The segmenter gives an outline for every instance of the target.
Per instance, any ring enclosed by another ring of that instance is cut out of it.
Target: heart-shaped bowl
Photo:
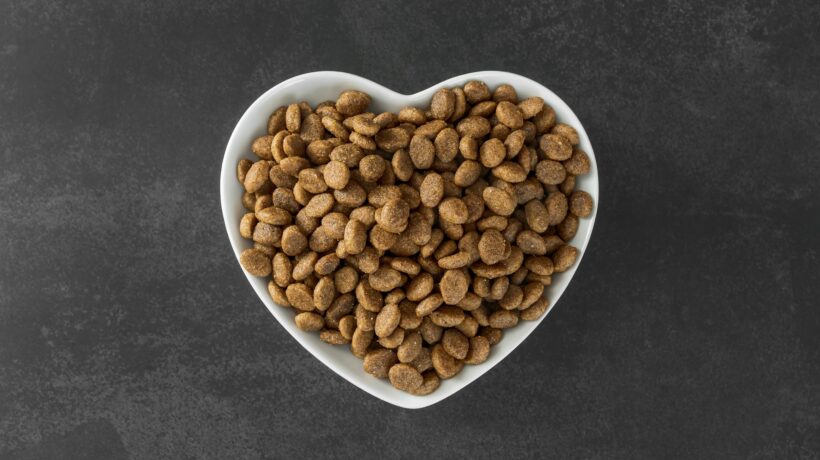
[[[265,134],[269,115],[280,106],[304,100],[314,105],[326,100],[336,100],[342,90],[355,89],[368,93],[372,98],[370,110],[378,113],[384,111],[397,112],[408,105],[426,109],[434,92],[443,87],[460,87],[470,80],[482,80],[492,88],[503,83],[511,84],[517,91],[520,98],[539,96],[555,110],[558,121],[569,124],[577,130],[580,138],[579,147],[587,152],[591,165],[590,173],[578,177],[576,187],[586,191],[592,196],[594,205],[591,216],[581,219],[577,233],[571,243],[581,251],[575,264],[565,272],[553,276],[553,284],[547,288],[546,294],[550,300],[550,310],[554,307],[575,273],[588,244],[597,212],[599,193],[597,166],[593,150],[586,132],[578,119],[566,103],[551,91],[533,80],[516,74],[498,71],[481,71],[454,77],[411,95],[400,94],[365,78],[346,73],[331,71],[320,71],[295,76],[273,87],[258,98],[245,112],[234,129],[227,146],[223,161],[220,182],[221,204],[228,236],[237,260],[244,249],[251,247],[251,242],[242,238],[239,232],[239,222],[245,211],[241,201],[243,189],[236,177],[237,162],[243,158],[254,159],[249,147],[254,139]],[[547,314],[535,321],[522,321],[513,328],[504,330],[504,339],[492,348],[489,358],[481,365],[468,365],[455,377],[443,381],[437,390],[426,396],[414,396],[394,388],[387,380],[378,379],[364,372],[361,360],[353,356],[347,346],[335,346],[322,342],[317,333],[302,332],[294,325],[294,310],[274,304],[267,290],[268,279],[253,276],[245,272],[246,277],[260,299],[285,330],[310,353],[335,372],[356,386],[376,397],[403,408],[422,408],[438,402],[459,391],[495,366],[524,341],[537,327]]]

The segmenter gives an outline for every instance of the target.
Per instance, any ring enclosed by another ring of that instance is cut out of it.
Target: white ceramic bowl
[[[370,110],[375,112],[388,111],[397,112],[404,106],[427,107],[433,93],[440,88],[463,86],[468,80],[482,80],[492,88],[503,83],[511,84],[517,90],[519,97],[540,96],[555,109],[558,121],[567,123],[576,128],[580,137],[580,147],[587,152],[591,161],[590,173],[578,178],[577,187],[591,194],[595,207],[591,216],[581,220],[577,234],[571,243],[580,249],[582,257],[586,250],[596,216],[599,199],[598,174],[594,152],[583,126],[567,104],[551,91],[538,83],[520,75],[497,71],[482,71],[454,77],[412,95],[400,94],[362,77],[340,72],[323,71],[299,75],[282,82],[261,95],[246,111],[237,124],[229,140],[223,160],[220,183],[221,203],[227,232],[236,257],[252,244],[239,235],[239,220],[246,211],[241,203],[243,189],[236,179],[236,164],[242,158],[255,159],[249,148],[254,138],[266,134],[268,116],[279,106],[304,100],[314,105],[326,100],[335,100],[341,91],[348,89],[361,90],[371,95],[373,101]],[[489,359],[481,365],[468,365],[454,378],[443,380],[441,386],[429,396],[414,396],[393,388],[387,380],[380,380],[364,372],[361,361],[352,355],[347,346],[333,346],[320,341],[317,333],[308,333],[297,329],[293,321],[294,311],[274,304],[267,291],[268,278],[259,278],[245,272],[248,281],[264,304],[287,332],[316,358],[348,381],[374,396],[392,404],[405,408],[422,408],[438,402],[457,392],[478,378],[506,357],[532,333],[547,314],[536,321],[521,321],[516,327],[504,331],[504,339],[492,348]],[[580,262],[580,258],[568,271],[553,276],[553,283],[546,291],[553,308],[573,277]]]

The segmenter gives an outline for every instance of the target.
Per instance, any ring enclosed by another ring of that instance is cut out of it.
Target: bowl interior
[[[299,75],[277,85],[258,98],[246,111],[234,129],[228,144],[223,161],[220,184],[222,209],[228,235],[236,257],[252,244],[239,235],[238,224],[245,210],[241,203],[243,190],[236,178],[236,165],[241,158],[256,159],[249,149],[254,138],[265,134],[269,115],[279,106],[304,100],[314,105],[326,100],[335,100],[340,92],[346,89],[357,89],[370,94],[373,100],[370,111],[397,111],[406,106],[427,107],[431,96],[438,88],[461,86],[469,80],[482,80],[492,88],[504,82],[513,85],[521,98],[538,95],[554,108],[558,121],[567,123],[576,128],[580,137],[580,147],[588,153],[591,161],[590,173],[578,178],[577,187],[590,193],[594,201],[594,209],[590,217],[580,220],[578,232],[571,243],[582,252],[573,267],[564,273],[553,276],[553,283],[546,291],[552,309],[566,288],[580,263],[587,246],[596,216],[599,199],[597,162],[586,132],[577,117],[561,99],[545,87],[525,77],[505,72],[491,71],[476,72],[452,78],[412,95],[402,95],[364,78],[345,73],[325,71]],[[428,396],[417,397],[393,388],[389,382],[372,377],[363,371],[361,361],[353,356],[345,346],[332,346],[321,341],[317,334],[304,332],[296,328],[293,322],[294,311],[274,304],[267,291],[268,279],[255,277],[245,272],[246,277],[261,300],[284,328],[306,349],[318,359],[344,378],[365,391],[389,403],[406,408],[421,408],[442,400],[458,391],[485,373],[503,359],[529,335],[548,314],[535,321],[522,321],[515,327],[505,331],[503,340],[492,348],[489,359],[481,365],[468,365],[454,378],[442,381],[440,388]]]

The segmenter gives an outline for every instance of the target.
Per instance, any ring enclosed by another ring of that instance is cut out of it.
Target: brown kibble
[[[523,230],[517,234],[515,242],[524,254],[533,255],[542,255],[546,254],[546,245],[542,237],[532,230]]]
[[[514,211],[516,206],[516,202],[510,194],[501,189],[494,187],[487,187],[482,194],[487,207],[494,212],[502,216],[510,216]]]
[[[324,326],[324,320],[322,316],[318,314],[310,312],[303,312],[296,315],[294,319],[296,326],[301,330],[309,332],[313,332],[320,331]]]
[[[536,176],[541,183],[548,185],[557,185],[564,181],[566,177],[566,170],[560,162],[551,160],[542,160],[536,164]]]
[[[469,349],[469,340],[459,331],[453,328],[445,330],[441,340],[441,345],[448,354],[453,357],[460,360],[465,358]]]
[[[372,342],[375,334],[372,330],[366,330],[362,329],[360,321],[357,314],[357,328],[353,333],[351,340],[351,351],[353,355],[359,358],[364,358],[368,348]]]
[[[367,233],[365,224],[356,219],[350,219],[345,227],[344,234],[344,239],[346,251],[351,255],[359,254],[364,250],[367,240]]]
[[[587,174],[590,170],[590,160],[587,154],[582,150],[578,149],[574,149],[570,158],[564,161],[564,166],[568,173],[575,175],[580,175]]]
[[[254,213],[245,213],[240,222],[240,234],[243,238],[250,239],[252,238],[253,231],[255,226],[257,222],[257,219]]]
[[[327,186],[336,190],[342,190],[347,186],[350,179],[350,171],[348,167],[340,161],[333,160],[326,164],[323,170],[323,178]]]
[[[494,168],[503,162],[506,156],[506,149],[502,141],[498,139],[489,139],[481,145],[479,153],[482,164],[488,168]]]
[[[491,128],[490,123],[486,118],[471,116],[465,118],[458,122],[456,129],[459,135],[463,137],[470,137],[476,139],[482,138],[490,132]]]
[[[478,335],[469,339],[469,350],[463,361],[468,364],[478,365],[486,361],[489,356],[491,346],[489,340],[484,336]]]
[[[518,286],[511,284],[508,288],[503,296],[498,302],[500,307],[505,310],[510,310],[517,309],[521,305],[523,298],[523,290]]]
[[[488,265],[492,265],[501,261],[504,255],[506,247],[508,243],[501,233],[497,230],[493,229],[487,229],[482,235],[478,244],[478,249],[481,260]]]
[[[451,90],[446,88],[441,88],[434,93],[431,100],[430,114],[434,119],[445,120],[451,117],[455,108],[455,96]]]
[[[366,372],[379,378],[387,378],[391,367],[392,367],[398,360],[394,351],[388,349],[380,348],[369,352],[365,355],[364,360],[363,367]]]
[[[566,217],[568,212],[569,206],[567,198],[565,195],[559,192],[551,192],[545,201],[545,206],[549,215],[549,221],[550,225],[557,225],[563,221]]]
[[[514,162],[506,161],[492,169],[492,175],[506,182],[513,184],[522,183],[527,177],[527,171],[519,164]]]
[[[409,155],[412,162],[416,169],[429,169],[432,165],[435,158],[436,150],[434,144],[426,137],[417,134],[412,137],[409,146]]]
[[[306,311],[311,311],[315,309],[312,292],[304,283],[295,283],[287,286],[285,293],[289,303],[293,307],[299,310]]]
[[[273,135],[267,135],[256,138],[253,142],[251,149],[253,153],[262,159],[268,160],[272,158],[271,153],[271,146],[273,139]]]
[[[441,175],[435,172],[431,172],[426,174],[420,187],[420,195],[421,203],[425,206],[432,208],[437,206],[441,200],[444,194],[444,181]]]
[[[564,241],[570,241],[574,237],[577,232],[579,224],[579,220],[575,215],[571,214],[567,214],[563,221],[557,225],[556,229],[559,237]]]
[[[418,389],[422,384],[424,380],[421,374],[415,368],[408,364],[400,363],[392,366],[389,370],[388,376],[391,383],[395,388],[408,392],[412,392]]]
[[[308,245],[307,240],[305,236],[296,225],[291,225],[282,231],[281,242],[282,249],[288,256],[297,256],[306,250]]]
[[[389,292],[402,284],[402,276],[400,272],[388,266],[383,266],[378,268],[375,272],[370,275],[369,282],[372,287],[378,291],[383,292]]]
[[[270,116],[268,120],[267,127],[267,131],[269,135],[274,135],[279,132],[286,129],[285,117],[286,111],[286,107],[283,106],[276,109]]]
[[[398,116],[398,121],[402,123],[411,123],[418,126],[424,124],[427,120],[423,110],[415,107],[405,107],[399,111]]]
[[[411,362],[418,357],[422,349],[422,340],[421,335],[417,332],[413,332],[406,334],[402,343],[398,348],[397,352],[397,356],[400,362],[405,363]]]
[[[244,187],[247,192],[252,193],[261,189],[269,180],[269,170],[270,166],[268,161],[263,160],[255,163],[250,167],[245,176]]]
[[[549,307],[549,300],[545,297],[541,296],[530,306],[520,312],[520,319],[527,321],[532,321],[537,319],[543,315],[547,311]]]
[[[347,90],[342,92],[336,102],[335,106],[337,111],[344,115],[357,115],[365,111],[371,102],[370,96],[362,92],[354,90]]]
[[[492,98],[495,102],[507,101],[514,104],[518,103],[518,98],[516,90],[511,85],[507,84],[501,84],[494,90]]]
[[[524,119],[529,119],[537,115],[544,107],[544,100],[539,97],[535,96],[526,99],[522,101],[518,104],[518,107],[521,111]]]
[[[470,110],[469,113],[470,116],[489,117],[494,114],[497,106],[497,103],[494,101],[482,101],[473,106]]]
[[[503,337],[503,330],[489,326],[487,326],[482,328],[480,335],[486,338],[491,346],[495,345],[501,341]]]
[[[393,333],[398,326],[401,319],[401,313],[397,304],[386,304],[376,317],[375,326],[374,330],[378,337],[386,337]]]
[[[543,134],[539,141],[539,150],[543,153],[550,159],[558,161],[563,161],[569,159],[572,155],[572,146],[569,140],[560,135],[554,134]]]
[[[345,143],[333,148],[330,154],[330,159],[341,162],[349,168],[353,168],[357,166],[365,154],[363,149],[357,145],[350,143]],[[327,181],[327,177],[325,177],[326,183]]]
[[[344,337],[338,330],[326,329],[320,332],[320,339],[325,342],[332,345],[341,345],[348,344],[349,340]]]
[[[500,122],[511,129],[518,129],[522,127],[524,119],[523,114],[520,108],[512,103],[507,101],[502,101],[497,103],[495,114],[499,122]]]
[[[324,311],[329,308],[335,298],[336,292],[335,284],[333,278],[329,276],[324,276],[319,280],[314,288],[313,298],[314,296],[314,305],[318,311]]]
[[[454,305],[460,302],[466,294],[470,284],[470,277],[463,270],[457,269],[452,270],[447,270],[442,277],[439,286],[444,303],[450,305]]]
[[[553,255],[552,258],[554,266],[554,272],[559,273],[563,272],[570,268],[574,264],[578,254],[578,249],[570,245],[564,245],[557,250]]]
[[[286,129],[292,133],[298,133],[300,129],[301,125],[301,113],[300,108],[298,104],[291,104],[286,108],[285,119],[285,123]]]
[[[405,331],[401,327],[397,327],[392,333],[387,336],[378,339],[378,343],[385,348],[392,349],[396,349],[400,346],[404,339]]]
[[[346,266],[337,270],[334,275],[334,282],[337,291],[342,294],[352,292],[356,287],[359,280],[359,276],[357,272],[353,267]]]
[[[423,373],[423,381],[421,385],[417,388],[409,392],[417,396],[424,396],[430,394],[436,390],[440,385],[440,380],[438,375],[433,371]]]
[[[525,261],[525,267],[530,271],[539,275],[547,276],[552,274],[554,270],[552,259],[546,256],[528,256]],[[545,239],[545,245],[547,245],[547,241]]]
[[[479,162],[470,160],[464,160],[459,166],[454,175],[454,183],[460,187],[468,187],[476,182],[479,178],[482,172],[481,164]]]
[[[459,151],[464,158],[468,160],[478,160],[478,144],[475,138],[469,137],[462,137],[459,142]]]
[[[432,312],[429,316],[430,320],[436,325],[445,328],[458,326],[463,321],[465,317],[464,311],[458,307],[449,305],[445,305]]]
[[[432,348],[431,357],[434,369],[440,378],[445,379],[453,377],[461,371],[465,363],[449,355],[441,344],[437,344]]]
[[[416,308],[416,315],[420,317],[425,317],[433,312],[443,304],[443,299],[440,293],[433,293],[426,297],[426,298],[419,302]]]
[[[375,212],[376,221],[380,227],[389,232],[394,233],[401,233],[407,228],[410,211],[408,204],[404,200],[398,199],[391,199]]]
[[[329,212],[333,208],[335,201],[331,193],[322,193],[312,197],[304,208],[306,215],[310,217],[318,218],[322,217]]]
[[[469,212],[464,202],[460,198],[445,198],[438,206],[440,218],[454,224],[462,224],[466,222],[469,216]]]
[[[374,182],[381,178],[384,173],[387,166],[386,160],[384,160],[380,155],[371,154],[362,158],[359,164],[359,170],[364,180],[370,182]]]
[[[517,310],[498,310],[490,315],[489,319],[489,323],[491,327],[499,329],[506,329],[515,326],[518,322],[519,318],[519,314]]]
[[[244,185],[245,178],[248,172],[253,164],[254,163],[247,159],[241,159],[237,165],[237,178],[240,183]]]
[[[572,126],[562,123],[558,123],[552,128],[551,133],[561,136],[568,140],[570,144],[574,146],[579,144],[580,140],[578,132]]]
[[[378,132],[375,136],[375,140],[379,148],[387,152],[394,152],[408,146],[410,142],[410,134],[405,130],[399,127],[396,128],[384,129]]]
[[[442,130],[436,135],[434,143],[436,157],[443,162],[448,162],[453,160],[458,152],[459,144],[459,136],[455,129],[449,127]]]
[[[249,274],[256,276],[267,276],[271,273],[272,267],[271,259],[263,252],[257,249],[245,249],[240,255],[240,264]]]
[[[478,102],[489,100],[491,96],[488,86],[484,82],[472,80],[466,83],[463,89],[468,103],[473,104],[480,103]]]
[[[587,217],[591,214],[593,207],[593,203],[591,195],[584,191],[579,190],[572,193],[569,198],[569,210],[575,215],[579,217]]]

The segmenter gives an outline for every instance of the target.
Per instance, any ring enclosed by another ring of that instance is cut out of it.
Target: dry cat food
[[[396,113],[369,113],[370,95],[347,89],[335,100],[312,106],[304,101],[277,109],[269,118],[266,135],[255,139],[250,148],[259,160],[242,159],[236,173],[245,190],[242,201],[248,211],[239,222],[240,234],[254,243],[241,254],[240,263],[252,275],[271,278],[267,287],[275,303],[295,310],[295,323],[301,330],[317,332],[324,342],[347,346],[363,363],[364,370],[415,396],[430,394],[445,379],[457,375],[465,364],[479,364],[488,359],[491,347],[502,339],[502,330],[542,316],[550,304],[544,292],[554,275],[573,266],[579,251],[568,243],[578,230],[579,219],[590,215],[594,206],[591,195],[575,188],[576,176],[589,173],[590,162],[573,127],[557,122],[554,110],[537,96],[520,100],[512,85],[500,85],[492,91],[484,82],[470,81],[461,88],[443,88],[434,93],[428,108],[407,107]]]

